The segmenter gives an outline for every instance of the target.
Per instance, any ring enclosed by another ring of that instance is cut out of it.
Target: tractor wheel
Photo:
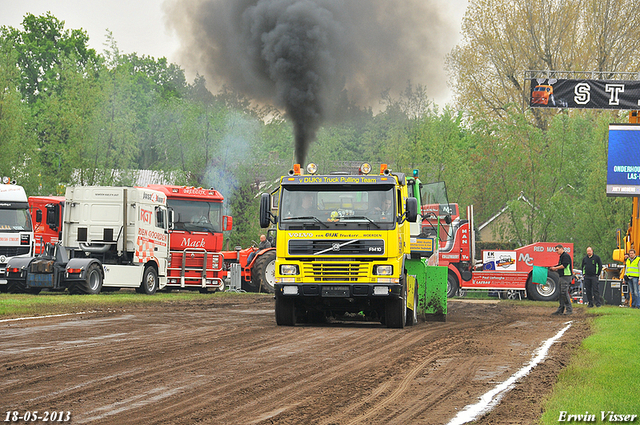
[[[553,301],[557,300],[560,292],[559,275],[551,270],[548,274],[547,279],[545,284],[533,284],[530,278],[526,284],[528,294],[531,299],[538,301]]]
[[[147,265],[144,270],[143,277],[140,287],[141,293],[144,293],[148,295],[152,295],[155,294],[158,288],[158,274],[154,266],[150,265]]]
[[[252,286],[259,290],[269,293],[274,293],[275,281],[275,264],[276,254],[275,250],[271,250],[265,252],[255,260],[252,270]]]
[[[453,273],[449,272],[448,274],[447,281],[447,298],[451,298],[457,295],[458,295],[459,289],[458,279],[457,278]]]
[[[295,307],[295,301],[292,299],[286,298],[282,296],[276,296],[275,305],[275,310],[276,322],[278,326],[294,326],[296,322]]]

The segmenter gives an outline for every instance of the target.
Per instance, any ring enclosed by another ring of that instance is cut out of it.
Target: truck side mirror
[[[261,228],[266,228],[270,226],[271,220],[271,216],[270,212],[271,206],[271,198],[270,194],[266,193],[262,193],[261,196],[260,202],[259,223]]]
[[[54,231],[58,229],[60,219],[59,206],[50,204],[46,206],[47,210],[46,220],[46,224]]]
[[[42,221],[43,216],[42,214],[42,210],[38,209],[36,211],[36,217],[35,221],[38,223],[41,223]]]
[[[228,231],[232,229],[233,221],[232,216],[225,216],[227,215],[223,216],[223,231]]]
[[[174,212],[172,209],[168,209],[168,228],[169,230],[173,230],[174,228]]]
[[[417,214],[418,208],[417,199],[414,197],[408,197],[406,203],[406,216],[408,221],[414,224],[417,220]]]

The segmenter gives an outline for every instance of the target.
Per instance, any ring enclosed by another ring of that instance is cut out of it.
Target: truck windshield
[[[32,226],[29,211],[26,202],[24,206],[15,204],[10,207],[0,207],[0,232],[7,233],[7,232],[28,231],[32,231]]]
[[[179,230],[192,232],[196,231],[205,232],[218,233],[222,231],[222,203],[217,203],[202,201],[198,201],[167,199],[168,208],[173,210],[174,214],[174,230]]]
[[[286,227],[299,227],[303,224],[325,228],[329,227],[356,228],[363,225],[376,228],[389,228],[395,226],[397,209],[393,187],[377,185],[379,186],[337,187],[325,187],[283,188],[281,201],[280,216],[280,225]]]

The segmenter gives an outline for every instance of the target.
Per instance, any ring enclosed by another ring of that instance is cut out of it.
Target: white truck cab
[[[28,200],[24,188],[12,182],[7,177],[3,177],[0,186],[0,292],[6,292],[7,286],[7,281],[5,276],[6,266],[9,260],[14,257],[28,257],[32,255],[33,249],[33,230],[29,211]]]

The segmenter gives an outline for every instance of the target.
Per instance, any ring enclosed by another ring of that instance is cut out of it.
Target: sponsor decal
[[[156,193],[152,193],[144,192],[142,198],[145,200],[149,200],[154,203],[163,203],[166,201],[165,200],[162,196],[158,196]]]
[[[152,211],[144,210],[146,209],[141,208],[140,211],[140,218],[143,222],[151,224]]]
[[[297,177],[294,181],[298,183],[317,184],[333,183],[340,184],[359,184],[364,183],[366,184],[377,183],[381,181],[388,182],[387,178],[381,178],[370,176],[369,177],[365,176],[307,176],[303,177]]]
[[[138,231],[139,239],[144,241],[157,243],[159,245],[164,246],[166,245],[165,240],[166,242],[167,235],[166,234],[148,230],[143,228],[139,228]]]
[[[205,239],[203,238],[200,240],[192,240],[189,236],[189,238],[184,237],[182,240],[180,247],[202,248],[206,247]]]

